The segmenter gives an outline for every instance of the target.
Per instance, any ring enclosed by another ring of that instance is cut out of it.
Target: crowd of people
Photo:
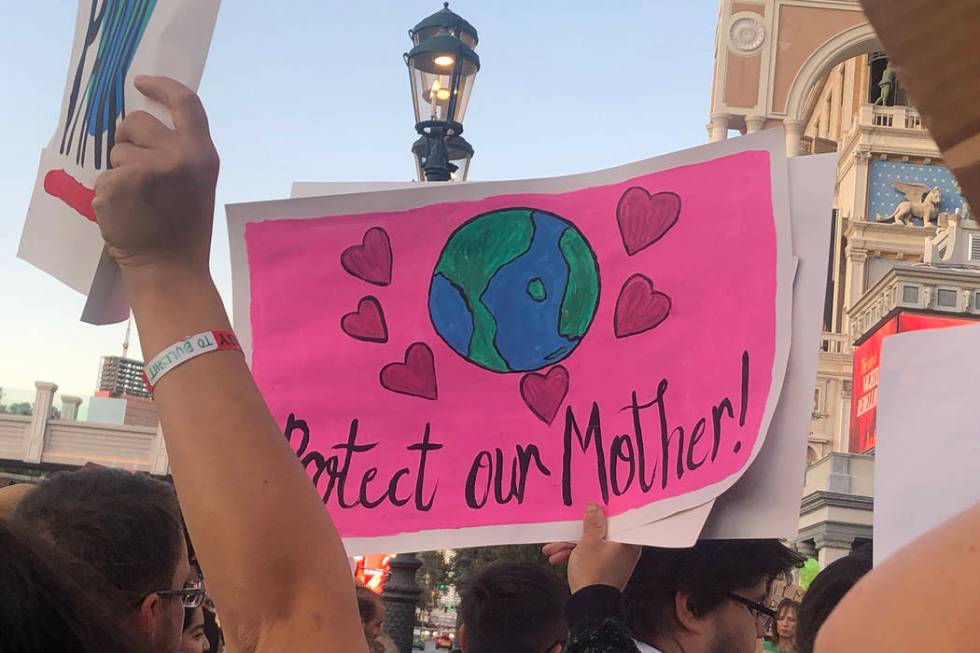
[[[226,347],[172,367],[154,386],[172,467],[173,485],[139,474],[95,468],[57,474],[29,491],[19,488],[0,497],[0,652],[107,652],[185,653],[224,648],[216,628],[215,608],[230,652],[376,652],[389,650],[380,633],[385,610],[376,597],[355,590],[343,544],[327,512],[264,403],[240,351]],[[871,572],[867,556],[849,556],[818,575],[801,605],[786,603],[774,611],[764,604],[772,580],[802,563],[799,555],[776,540],[705,540],[683,550],[642,547],[610,542],[602,509],[594,505],[587,510],[580,542],[545,545],[551,563],[568,563],[568,586],[541,566],[508,564],[491,567],[474,576],[463,590],[457,643],[463,653],[613,653],[752,653],[761,635],[772,632],[774,650],[828,653],[861,650],[974,650],[980,627],[972,615],[980,605],[980,591],[960,574],[976,561],[980,506],[966,512],[903,550]],[[162,352],[191,334],[231,328],[209,272],[209,260],[218,160],[202,105],[195,94],[170,78],[136,77],[137,89],[170,109],[173,129],[144,112],[130,112],[117,130],[111,168],[98,179],[94,206],[109,255],[119,266],[136,319],[144,353]]]

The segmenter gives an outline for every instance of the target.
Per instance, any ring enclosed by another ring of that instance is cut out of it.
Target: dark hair
[[[814,578],[799,608],[796,641],[797,653],[812,653],[817,633],[829,615],[847,593],[872,567],[872,554],[866,550],[846,556],[830,564]]]
[[[790,610],[794,611],[797,616],[797,624],[798,624],[800,605],[799,601],[786,597],[781,600],[776,609],[776,620],[782,617],[785,611]],[[772,641],[777,644],[781,644],[781,638],[778,632],[778,628],[776,628],[774,632],[773,639]],[[793,643],[795,646],[795,637]]]
[[[40,536],[95,568],[115,587],[122,591],[131,605],[150,592],[171,587],[183,539],[183,526],[175,493],[169,484],[144,475],[105,468],[87,468],[76,471],[58,473],[27,494],[15,510],[14,517]]]
[[[217,623],[217,619],[215,613],[209,609],[204,609],[204,631],[210,646],[210,651],[222,651],[223,647],[223,634]]]
[[[554,644],[565,639],[564,607],[569,595],[567,587],[555,574],[542,565],[512,562],[493,565],[475,574],[471,581],[462,588],[459,610],[459,620],[466,630],[466,653],[497,653],[502,650],[511,653],[541,653]]]
[[[355,587],[359,613],[362,624],[370,622],[376,615],[377,610],[381,600],[376,593],[361,585]]]
[[[4,598],[0,603],[0,653],[94,653],[98,652],[133,653],[143,650],[122,625],[129,615],[116,591],[108,587],[98,573],[83,563],[59,551],[14,522],[0,519],[0,581]]]
[[[204,610],[200,605],[196,608],[184,608],[184,615],[183,619],[182,632],[186,632],[191,626],[195,614],[198,610],[202,610],[202,619]]]
[[[677,624],[675,610],[675,597],[678,592],[689,592],[691,606],[699,615],[706,615],[718,607],[733,590],[749,588],[763,580],[769,582],[777,576],[803,564],[803,557],[775,540],[746,539],[742,540],[700,540],[693,547],[676,549],[644,547],[638,564],[624,592],[627,625],[634,635],[647,639],[672,631]]]

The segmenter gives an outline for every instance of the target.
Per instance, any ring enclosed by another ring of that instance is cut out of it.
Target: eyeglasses
[[[727,597],[747,607],[755,618],[756,624],[757,636],[761,637],[768,633],[774,622],[777,615],[776,611],[760,603],[751,600],[732,592],[728,592]]]
[[[206,597],[206,588],[203,581],[187,582],[183,589],[175,590],[160,590],[149,593],[165,598],[179,598],[183,607],[191,609],[199,607],[204,601]]]

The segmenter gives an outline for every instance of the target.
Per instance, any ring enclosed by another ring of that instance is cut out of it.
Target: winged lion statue
[[[938,226],[939,205],[942,199],[939,187],[931,187],[924,184],[893,181],[892,185],[896,190],[905,195],[906,199],[898,204],[892,214],[886,217],[876,216],[876,221],[883,222],[893,221],[897,224],[907,225],[910,218],[920,218],[923,222],[923,226],[928,226],[935,220]]]

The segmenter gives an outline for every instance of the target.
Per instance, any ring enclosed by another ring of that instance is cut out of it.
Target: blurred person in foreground
[[[176,495],[169,484],[146,475],[99,467],[90,467],[75,471],[57,473],[26,494],[15,507],[14,519],[39,536],[77,559],[90,565],[124,597],[124,603],[130,610],[124,625],[146,641],[150,649],[158,653],[175,653],[179,649],[185,608],[200,604],[204,589],[195,579],[188,558],[184,532]]]
[[[800,653],[813,653],[817,634],[829,615],[854,585],[872,569],[872,555],[870,550],[863,550],[848,555],[830,564],[817,575],[809,586],[800,606],[796,637],[796,650]]]
[[[129,617],[123,598],[91,567],[59,550],[15,522],[0,517],[0,653],[149,653],[150,649],[124,625]]]

